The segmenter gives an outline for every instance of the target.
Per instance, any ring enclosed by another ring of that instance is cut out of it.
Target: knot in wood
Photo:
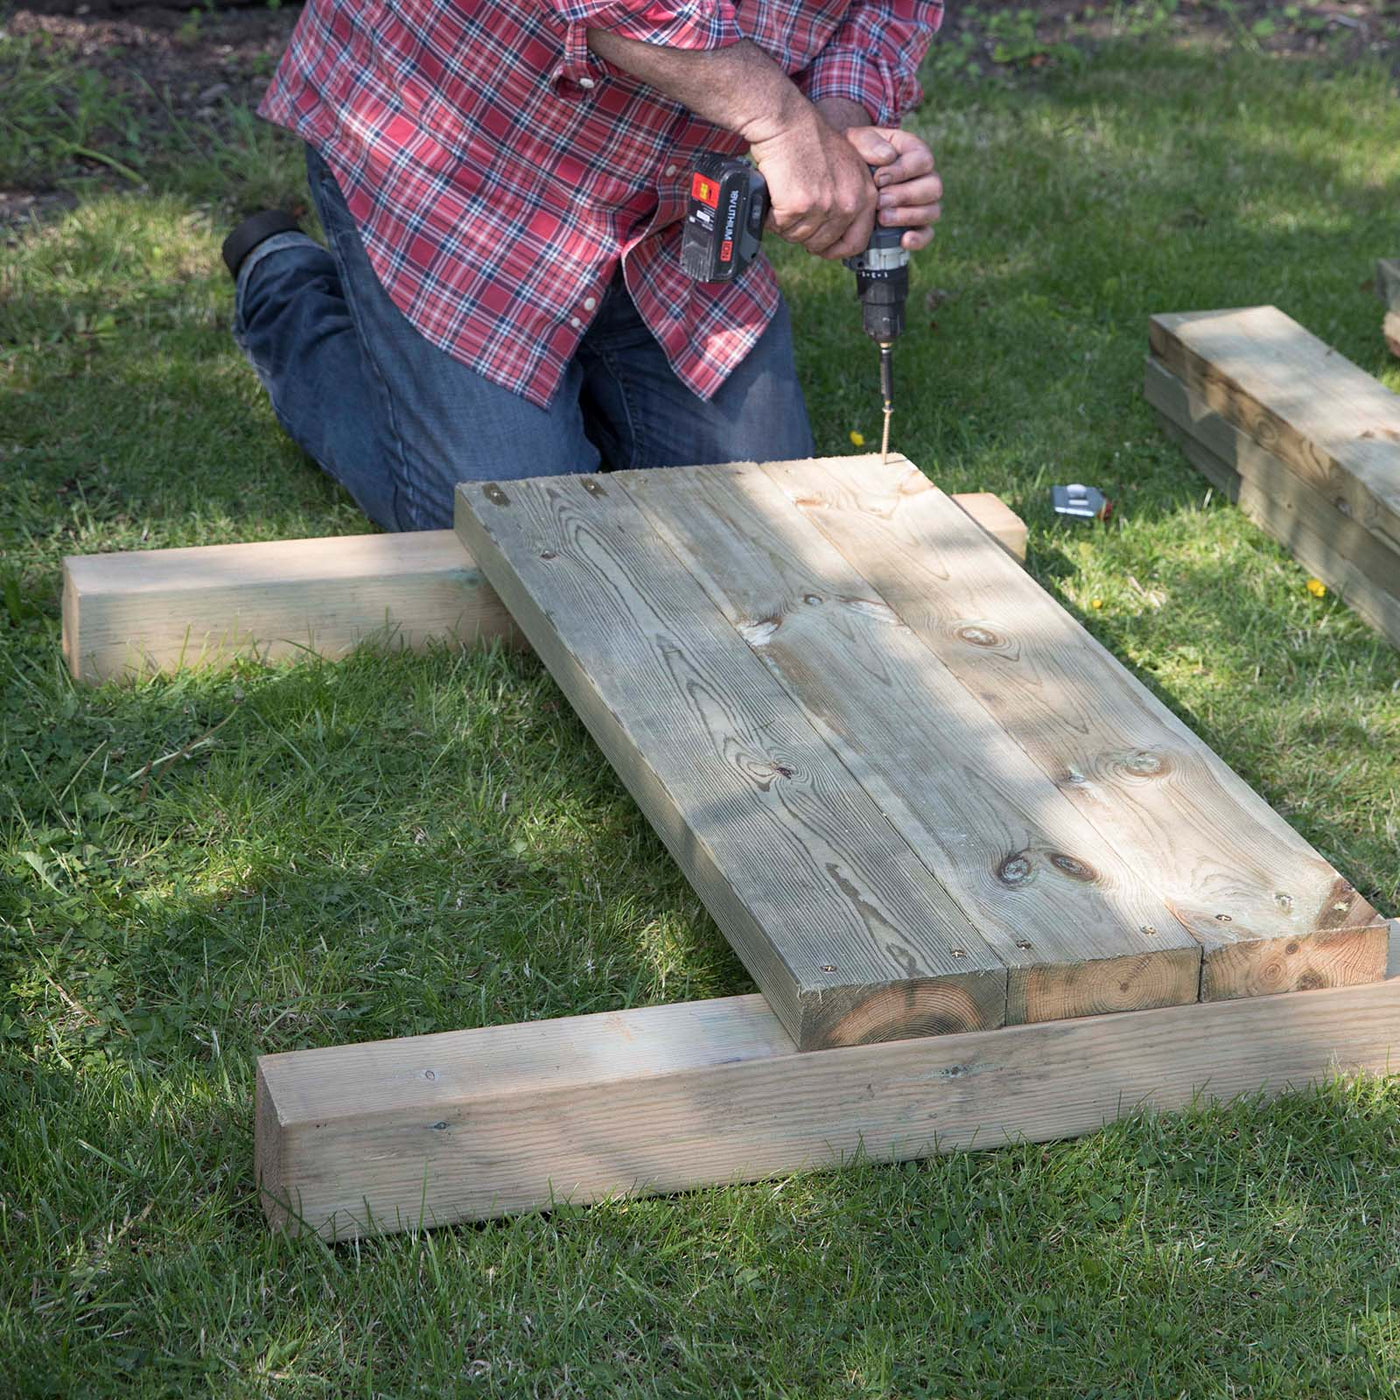
[[[1158,776],[1169,770],[1169,765],[1163,757],[1148,750],[1136,750],[1129,753],[1123,761],[1123,765],[1131,772],[1140,776]]]
[[[1071,878],[1086,883],[1094,881],[1099,877],[1094,867],[1069,854],[1062,852],[1051,852],[1048,857],[1052,865]]]
[[[484,494],[489,501],[499,506],[506,506],[510,504],[510,497],[496,483],[489,483],[483,489]]]
[[[607,493],[603,486],[594,477],[588,476],[583,478],[583,486],[586,492],[595,497],[605,497]]]
[[[972,645],[984,648],[992,648],[1001,644],[1002,639],[997,633],[988,628],[974,624],[967,624],[957,629],[955,634],[962,640]]]
[[[1032,873],[1032,863],[1027,853],[1022,851],[1008,856],[997,869],[997,877],[1002,883],[1013,887],[1027,880]]]

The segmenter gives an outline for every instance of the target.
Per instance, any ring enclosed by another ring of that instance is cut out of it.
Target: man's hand
[[[878,217],[881,225],[908,229],[901,239],[903,247],[912,252],[926,247],[933,238],[933,225],[941,216],[942,182],[936,171],[933,155],[925,143],[912,134],[896,128],[849,126],[843,135],[868,165],[876,167],[874,181],[878,191]]]
[[[857,254],[866,248],[875,222],[877,193],[868,166],[875,163],[808,104],[792,124],[751,144],[750,155],[767,182],[771,206],[769,225],[780,238],[799,244],[820,258],[839,259]],[[876,138],[866,142],[867,149],[881,152],[881,166],[897,166],[899,152],[889,143]]]
[[[747,39],[712,51],[681,51],[626,38],[605,30],[588,30],[588,44],[597,55],[742,138],[768,184],[772,208],[770,225],[776,234],[828,259],[852,256],[866,248],[876,215],[876,190],[868,164],[892,165],[899,156],[894,147],[874,137],[865,146],[880,153],[878,162],[862,157],[855,146],[815,107],[769,56]],[[857,106],[861,121],[869,117]]]

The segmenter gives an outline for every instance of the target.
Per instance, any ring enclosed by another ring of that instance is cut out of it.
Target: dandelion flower
[[[1095,597],[1090,600],[1090,605],[1093,610],[1100,610],[1103,606],[1103,599]]]
[[[865,439],[862,433],[856,430],[851,430],[849,434],[849,438],[852,444],[856,447],[861,447],[865,445]]]
[[[1320,598],[1324,597],[1327,591],[1325,584],[1319,579],[1312,577],[1307,580],[1306,587],[1309,592],[1316,598]]]

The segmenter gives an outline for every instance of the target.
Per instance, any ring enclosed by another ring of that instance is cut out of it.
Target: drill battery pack
[[[693,165],[681,251],[682,270],[694,281],[719,283],[732,281],[757,255],[769,206],[768,191],[762,176],[743,158],[704,154]]]

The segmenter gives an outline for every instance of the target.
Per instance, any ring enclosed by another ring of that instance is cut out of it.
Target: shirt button
[[[678,168],[675,164],[666,165],[664,172],[665,176],[672,177],[677,173]]]
[[[576,329],[581,327],[581,320],[577,317],[572,317],[570,320],[570,326]]]
[[[597,302],[595,298],[590,296],[584,299],[583,306],[585,311],[591,311],[595,309]]]
[[[595,87],[595,80],[590,77],[585,76],[578,79],[579,86],[585,89],[591,89]]]

